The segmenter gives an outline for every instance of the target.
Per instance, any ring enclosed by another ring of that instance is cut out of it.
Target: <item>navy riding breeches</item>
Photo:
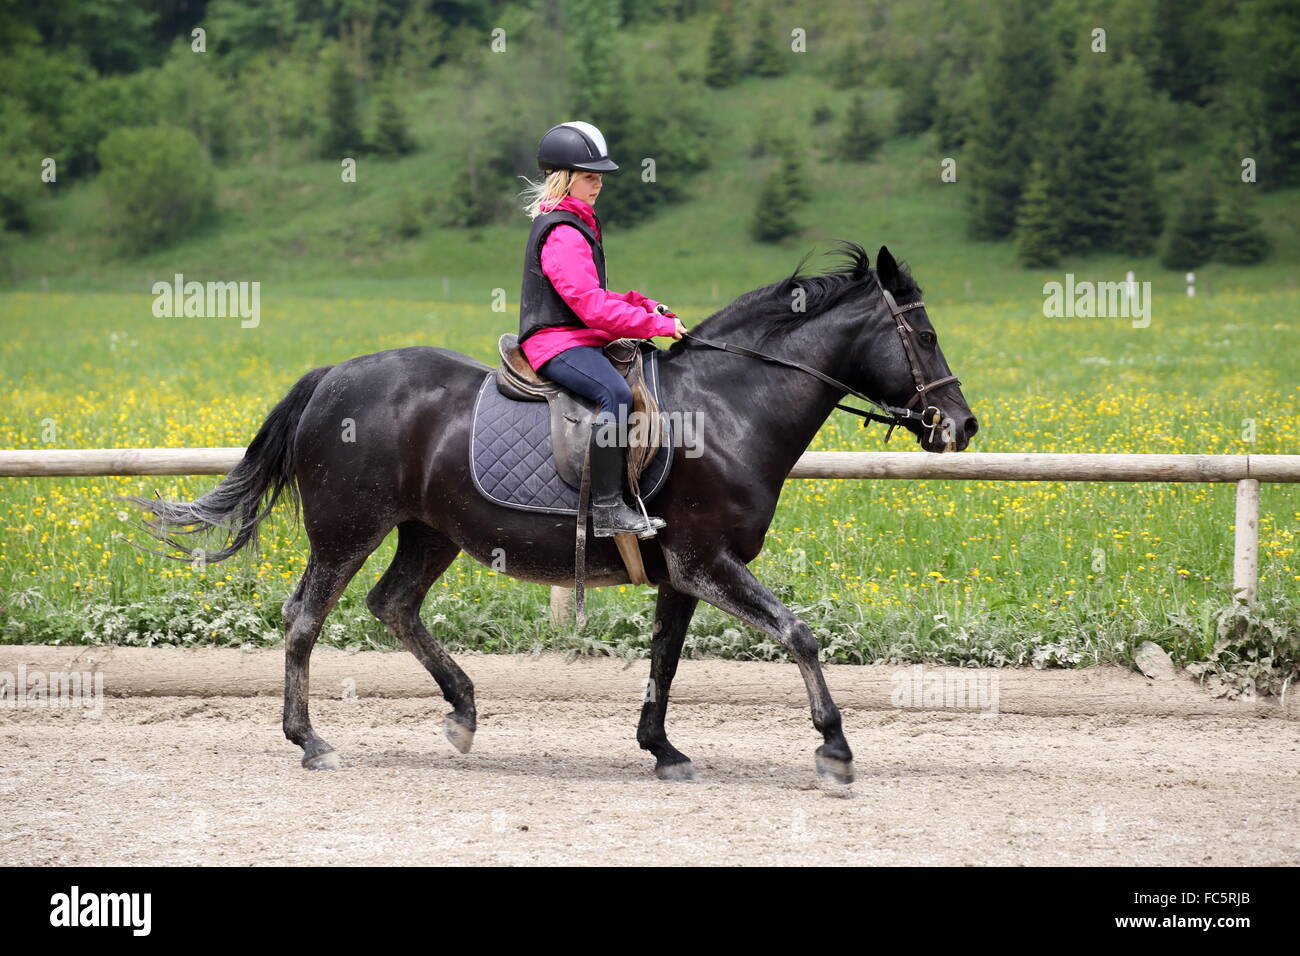
[[[626,380],[614,367],[601,348],[594,346],[575,346],[555,355],[537,370],[543,375],[576,393],[599,403],[598,417],[608,421],[610,417],[603,414],[607,412],[617,421],[625,422],[632,409],[632,394]]]

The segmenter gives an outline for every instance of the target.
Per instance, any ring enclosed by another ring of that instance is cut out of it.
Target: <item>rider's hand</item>
[[[675,321],[675,328],[674,333],[670,337],[678,341],[687,330],[679,318],[663,303],[659,303],[654,310],[662,315],[673,317]]]

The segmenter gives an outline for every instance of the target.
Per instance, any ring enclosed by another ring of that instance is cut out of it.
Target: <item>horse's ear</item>
[[[876,272],[882,284],[892,289],[899,274],[898,265],[886,246],[882,246],[879,251],[877,257]]]

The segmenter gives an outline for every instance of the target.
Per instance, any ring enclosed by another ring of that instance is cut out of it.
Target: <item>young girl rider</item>
[[[626,424],[633,400],[628,385],[601,350],[605,344],[619,338],[681,337],[686,328],[670,309],[634,290],[623,293],[608,292],[600,223],[593,208],[600,191],[602,174],[619,168],[609,157],[604,137],[596,127],[584,122],[567,122],[549,129],[538,146],[538,164],[545,177],[539,184],[528,181],[526,211],[533,223],[525,251],[520,303],[519,344],[532,367],[540,374],[599,404],[590,444],[593,532],[598,538],[626,532],[649,538],[667,523],[653,516],[648,527],[644,514],[629,507],[623,497]]]

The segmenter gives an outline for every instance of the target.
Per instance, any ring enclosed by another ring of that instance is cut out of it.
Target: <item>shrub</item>
[[[215,176],[208,156],[192,132],[175,127],[126,127],[110,133],[100,145],[99,156],[110,212],[110,227],[132,251],[142,251],[166,244],[203,224],[214,211],[216,193]]]

